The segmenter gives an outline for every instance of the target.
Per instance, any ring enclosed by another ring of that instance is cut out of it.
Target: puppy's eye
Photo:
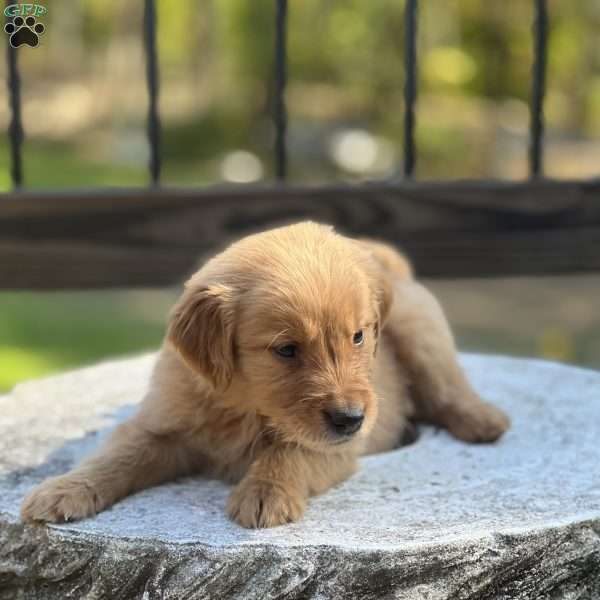
[[[294,344],[287,344],[276,348],[275,347],[274,352],[279,356],[285,358],[295,358],[297,351],[297,346]]]
[[[359,346],[363,344],[364,340],[364,335],[362,330],[358,330],[360,331],[355,332],[353,336],[353,344],[357,346]]]

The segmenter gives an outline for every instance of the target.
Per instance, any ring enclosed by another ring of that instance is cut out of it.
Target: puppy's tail
[[[392,246],[378,241],[363,238],[359,241],[369,250],[381,267],[393,277],[405,280],[413,279],[414,275],[412,266],[406,257]]]

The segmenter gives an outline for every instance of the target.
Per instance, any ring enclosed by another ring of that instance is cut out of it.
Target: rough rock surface
[[[93,519],[66,525],[46,527],[23,526],[17,515],[22,494],[44,477],[65,471],[96,444],[116,422],[131,412],[143,394],[154,356],[107,364],[19,386],[0,400],[0,598],[117,598],[298,599],[303,598],[492,599],[600,598],[600,374],[544,362],[496,357],[463,356],[464,363],[479,392],[512,414],[513,428],[500,443],[490,446],[468,446],[432,429],[425,429],[416,445],[363,459],[361,472],[343,485],[312,501],[303,522],[263,531],[247,531],[227,521],[224,514],[227,485],[193,477],[139,493]]]

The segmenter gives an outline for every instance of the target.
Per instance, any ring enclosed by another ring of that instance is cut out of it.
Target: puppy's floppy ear
[[[373,261],[373,268],[370,274],[372,292],[378,315],[377,322],[377,335],[380,332],[389,314],[393,299],[393,291],[391,279],[388,272],[384,269],[375,261]]]
[[[372,299],[377,316],[377,320],[375,326],[375,334],[378,336],[389,314],[393,300],[393,290],[391,277],[389,273],[369,251],[368,253],[365,268],[366,274],[368,278]]]
[[[377,333],[381,330],[389,314],[393,301],[393,280],[411,278],[412,270],[408,261],[397,251],[384,243],[367,239],[355,240],[366,256],[366,264],[365,268],[378,317],[377,322]]]
[[[171,313],[167,336],[168,340],[174,345],[187,364],[209,380],[215,388],[226,388],[232,377],[234,366],[234,336],[235,320],[234,291],[231,287],[221,284],[201,285],[191,281]]]

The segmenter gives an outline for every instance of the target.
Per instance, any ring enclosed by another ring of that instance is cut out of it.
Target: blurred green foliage
[[[520,0],[483,3],[477,0],[430,0],[420,3],[418,57],[420,68],[417,142],[419,153],[418,174],[423,177],[519,177],[525,174],[532,43],[533,2]],[[228,151],[239,148],[252,151],[263,161],[266,178],[271,175],[272,128],[270,118],[273,83],[275,2],[205,1],[181,0],[177,3],[157,2],[164,138],[164,177],[170,183],[204,183],[221,179],[220,160]],[[328,179],[351,176],[332,159],[327,149],[332,131],[359,126],[392,142],[395,168],[384,175],[398,174],[403,126],[403,2],[381,0],[377,2],[305,0],[290,4],[288,53],[289,61],[288,97],[292,177],[301,180]],[[91,0],[77,5],[67,0],[55,0],[49,11],[47,33],[39,50],[21,53],[25,103],[74,82],[92,88],[92,81],[104,83],[93,108],[79,127],[49,137],[34,124],[33,111],[25,111],[25,128],[29,133],[24,155],[35,161],[37,140],[71,146],[71,153],[81,156],[82,168],[53,168],[46,185],[80,185],[86,174],[85,162],[99,165],[131,161],[143,172],[145,161],[144,151],[122,151],[134,132],[143,146],[146,102],[141,30],[142,4],[120,4]],[[562,140],[586,140],[600,132],[600,4],[595,0],[556,0],[550,3],[548,90],[545,106],[549,147],[556,145],[559,152],[549,152],[546,161],[549,174],[593,174],[576,153],[560,150]],[[133,183],[126,169],[114,169],[103,181],[113,185]],[[113,107],[102,106],[101,95],[109,97]],[[112,139],[98,142],[97,133]],[[73,112],[81,109],[73,99]]]
[[[65,177],[69,178],[69,185],[81,187],[106,185],[107,181],[118,181],[120,185],[126,186],[130,185],[135,186],[143,185],[148,177],[143,169],[106,162],[82,161],[75,147],[68,143],[60,143],[37,140],[27,148],[27,160],[24,167],[27,186],[33,188],[45,188],[60,187],[65,185]],[[9,173],[9,156],[8,139],[0,139],[0,191],[8,191],[11,185]]]
[[[152,316],[140,309],[140,299],[138,295],[110,292],[49,293],[40,294],[32,293],[5,292],[0,295],[0,391],[8,390],[18,381],[93,362],[109,356],[137,353],[144,350],[157,348],[163,335],[162,315],[167,313],[162,302]],[[153,293],[148,293],[146,297],[151,298]]]

